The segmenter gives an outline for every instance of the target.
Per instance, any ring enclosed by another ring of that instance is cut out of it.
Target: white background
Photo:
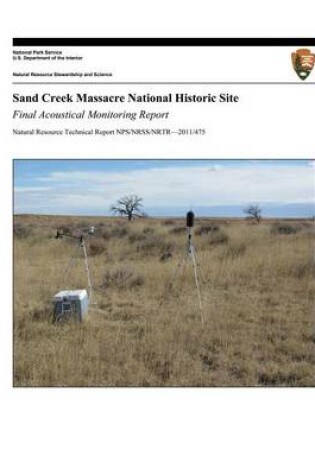
[[[2,212],[1,225],[1,285],[0,350],[1,444],[2,452],[0,462],[1,473],[47,474],[66,473],[155,474],[166,473],[263,474],[268,473],[309,474],[314,472],[313,438],[314,430],[314,389],[307,389],[186,389],[75,390],[67,389],[12,389],[12,310],[11,306],[12,284],[11,224],[12,218],[11,194],[12,146],[10,139],[11,123],[6,113],[11,109],[9,76],[12,36],[284,36],[311,36],[314,32],[314,1],[258,2],[248,1],[192,2],[161,0],[153,5],[143,1],[107,3],[103,2],[57,2],[28,1],[2,5],[1,24],[1,175]]]

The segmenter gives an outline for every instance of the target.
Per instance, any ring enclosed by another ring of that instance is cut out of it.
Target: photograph
[[[17,159],[13,160],[13,374],[14,387],[193,387],[315,387],[315,338],[314,308],[315,298],[315,160],[299,159],[252,160],[210,159]]]

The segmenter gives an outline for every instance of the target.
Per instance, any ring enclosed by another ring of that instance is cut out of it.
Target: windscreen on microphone
[[[189,227],[190,228],[194,226],[194,222],[195,216],[193,212],[191,211],[189,211],[186,216],[186,223],[187,227]]]

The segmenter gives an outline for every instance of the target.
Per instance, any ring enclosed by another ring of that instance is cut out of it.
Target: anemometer
[[[93,290],[90,272],[86,243],[90,236],[95,235],[95,227],[91,226],[88,231],[87,235],[82,235],[76,236],[70,233],[62,231],[64,229],[58,229],[55,236],[56,239],[60,239],[65,237],[70,238],[76,240],[79,244],[83,251],[85,268],[86,273],[87,277],[87,284],[89,303],[95,303],[93,300]],[[71,259],[68,266],[68,270],[71,265]]]

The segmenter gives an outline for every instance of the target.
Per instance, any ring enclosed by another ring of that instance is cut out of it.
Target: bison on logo
[[[300,78],[300,79],[304,80],[308,77],[312,70],[314,66],[315,60],[315,54],[311,53],[310,49],[299,49],[294,53],[291,54],[292,63],[294,69]]]

